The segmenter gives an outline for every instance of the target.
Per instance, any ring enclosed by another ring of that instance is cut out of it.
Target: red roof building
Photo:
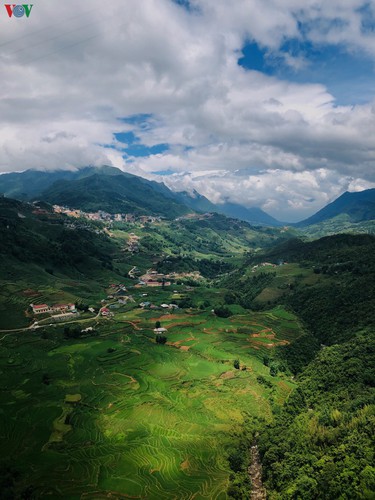
[[[50,309],[48,305],[46,304],[41,304],[33,305],[35,304],[30,304],[33,310],[33,313],[36,314],[41,314],[49,312]]]

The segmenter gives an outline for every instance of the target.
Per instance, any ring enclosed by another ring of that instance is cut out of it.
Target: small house
[[[168,332],[167,331],[167,329],[162,327],[158,328],[155,328],[154,331],[156,334],[160,334]]]

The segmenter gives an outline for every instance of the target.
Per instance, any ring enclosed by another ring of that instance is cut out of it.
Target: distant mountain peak
[[[227,201],[226,203],[216,205],[219,212],[229,216],[234,217],[252,224],[275,226],[280,226],[284,225],[284,224],[271,216],[260,208],[258,207],[252,207],[248,208],[244,206],[234,203]]]

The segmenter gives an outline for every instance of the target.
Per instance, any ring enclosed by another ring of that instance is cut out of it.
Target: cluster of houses
[[[129,239],[125,248],[126,251],[133,253],[135,253],[139,251],[139,243],[140,237],[134,234],[135,233],[130,233],[129,235]]]
[[[110,284],[109,286],[110,292],[107,296],[107,298],[100,301],[105,304],[108,300],[117,300],[118,305],[119,304],[125,304],[128,302],[135,302],[132,296],[127,294],[127,290],[124,284]],[[110,307],[115,308],[113,303]]]
[[[107,212],[100,210],[96,212],[85,212],[81,210],[77,209],[71,209],[67,207],[55,205],[53,207],[55,213],[61,213],[66,215],[70,217],[79,218],[85,218],[89,220],[95,221],[108,222],[119,222],[134,223],[139,222],[140,224],[160,222],[162,218],[148,215],[138,216],[131,213],[119,213],[111,214]]]
[[[255,272],[258,268],[263,267],[275,267],[280,266],[285,264],[287,263],[282,260],[281,260],[277,263],[279,264],[276,264],[268,262],[264,262],[259,264],[252,267],[252,272]]]
[[[140,276],[139,281],[135,286],[135,288],[140,288],[144,286],[153,287],[162,287],[169,286],[172,284],[171,280],[177,280],[187,278],[198,280],[202,279],[201,274],[197,271],[186,273],[173,273],[167,274],[159,273],[154,270],[148,270],[146,274]],[[131,277],[135,277],[134,273]]]
[[[101,316],[106,317],[114,316],[113,315],[113,313],[106,307],[102,307],[100,310],[100,312]]]
[[[214,213],[208,212],[206,213],[201,214],[199,213],[189,213],[185,215],[179,217],[175,219],[176,221],[183,220],[201,220],[208,219],[213,217]]]
[[[148,301],[144,301],[146,302],[142,302],[138,305],[143,309],[147,309],[158,310],[162,309],[167,310],[174,310],[179,309],[179,306],[176,304],[170,303],[172,304],[167,304],[165,303],[158,306]]]
[[[167,280],[167,275],[158,272],[154,270],[149,270],[147,273],[141,276],[138,283],[138,284],[134,286],[137,288],[144,286],[153,287],[161,287],[170,286],[171,282]]]

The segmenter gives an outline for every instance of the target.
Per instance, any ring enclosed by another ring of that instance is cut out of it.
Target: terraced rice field
[[[128,314],[127,323],[105,321],[98,336],[73,341],[64,339],[51,328],[50,339],[41,339],[37,333],[14,334],[3,339],[0,354],[0,454],[16,466],[20,474],[17,488],[21,491],[28,486],[33,485],[36,497],[84,499],[119,498],[160,499],[225,499],[230,475],[227,457],[247,419],[254,417],[271,418],[270,398],[282,403],[294,386],[287,377],[269,377],[269,369],[262,364],[255,341],[272,344],[298,337],[300,333],[297,320],[282,309],[270,312],[233,316],[227,319],[220,319],[206,312],[191,314],[179,312],[173,315],[163,315],[138,310]],[[167,345],[155,344],[154,323],[158,318],[167,330]],[[271,388],[260,385],[256,380],[260,374],[272,382]],[[241,369],[237,370],[232,366],[235,359],[240,359]]]

